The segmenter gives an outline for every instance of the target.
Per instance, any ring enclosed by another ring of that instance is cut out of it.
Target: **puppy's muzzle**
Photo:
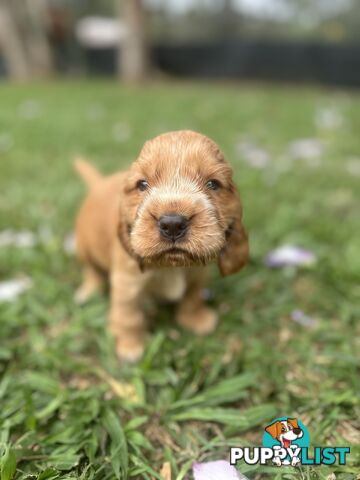
[[[169,240],[174,242],[184,237],[188,229],[189,221],[185,216],[174,214],[162,215],[158,221],[158,225],[161,236],[166,240]]]

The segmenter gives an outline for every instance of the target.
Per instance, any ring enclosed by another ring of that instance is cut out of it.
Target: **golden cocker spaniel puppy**
[[[77,170],[89,187],[89,194],[81,206],[76,223],[76,235],[77,253],[83,265],[83,283],[74,296],[79,303],[85,302],[101,284],[105,274],[109,275],[111,302],[109,317],[110,328],[116,339],[117,352],[120,358],[135,361],[143,354],[146,329],[142,302],[148,295],[163,300],[178,302],[176,317],[177,323],[199,335],[209,333],[216,327],[217,313],[203,303],[201,293],[205,283],[208,264],[216,259],[222,275],[229,275],[241,269],[248,260],[248,240],[242,221],[242,210],[238,193],[232,179],[232,171],[219,148],[210,138],[192,131],[177,131],[163,134],[145,143],[138,158],[128,170],[104,177],[88,163],[81,161],[76,162]]]

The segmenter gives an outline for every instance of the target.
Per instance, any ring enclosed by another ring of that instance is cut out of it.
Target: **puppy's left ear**
[[[218,266],[220,271],[223,276],[227,276],[237,272],[244,267],[248,261],[249,255],[249,247],[247,234],[242,222],[242,209],[239,195],[234,185],[233,188],[233,199],[230,206],[231,207],[229,224],[226,233],[226,242],[225,246],[220,253],[218,260]]]

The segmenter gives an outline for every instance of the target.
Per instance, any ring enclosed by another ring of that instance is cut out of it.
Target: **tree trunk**
[[[121,42],[119,50],[119,74],[125,81],[132,82],[139,82],[145,79],[148,73],[149,66],[147,42],[146,39],[146,30],[145,13],[142,0],[126,0],[123,2],[123,18],[126,24],[127,32],[125,38]]]
[[[47,36],[47,9],[46,0],[22,0],[22,3],[25,3],[27,12],[27,18],[28,28],[26,29],[28,50],[32,65],[34,76],[42,77],[50,76],[53,72],[53,65],[51,48]]]
[[[27,80],[30,76],[30,68],[27,57],[19,31],[7,6],[0,2],[0,50],[3,54],[9,77],[15,80]]]
[[[42,77],[51,75],[53,68],[52,55],[50,45],[47,36],[47,26],[46,22],[47,8],[46,0],[0,0],[0,48],[3,52],[8,71],[11,78],[23,80],[32,77]]]

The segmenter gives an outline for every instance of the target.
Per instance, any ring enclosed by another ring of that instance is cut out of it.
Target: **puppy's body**
[[[231,170],[216,145],[205,136],[189,131],[182,131],[161,135],[145,145],[138,159],[128,171],[103,178],[95,169],[85,162],[77,162],[77,169],[89,187],[89,193],[80,209],[76,225],[76,238],[78,255],[84,266],[84,282],[75,295],[78,302],[84,302],[101,284],[105,273],[109,277],[111,294],[110,327],[117,340],[117,351],[120,357],[132,360],[139,358],[143,352],[145,329],[142,301],[148,294],[158,299],[179,302],[177,310],[177,322],[199,334],[209,333],[215,326],[217,318],[215,312],[202,303],[201,293],[207,274],[207,264],[216,259],[223,274],[230,274],[240,269],[246,261],[248,253],[247,238],[241,222],[241,208],[238,196],[231,179]]]
[[[145,291],[160,300],[173,302],[178,301],[184,296],[189,279],[196,275],[196,271],[207,267],[182,267],[174,268],[170,267],[154,268],[141,272],[137,261],[126,252],[119,241],[117,230],[119,219],[119,187],[126,176],[126,171],[107,177],[99,177],[98,181],[92,185],[91,190],[80,208],[76,224],[76,235],[77,253],[82,262],[99,274],[99,281],[102,274],[108,275],[111,270],[122,269],[129,271],[132,275],[141,276]],[[82,172],[88,168],[85,163],[78,163],[78,169]]]
[[[126,173],[119,173],[106,178],[99,177],[98,181],[91,185],[89,194],[80,209],[76,224],[76,229],[77,251],[80,258],[83,262],[92,264],[105,272],[110,270],[114,249],[119,241],[116,233],[119,214],[119,188]],[[78,163],[78,168],[82,173],[87,167],[85,163]]]

